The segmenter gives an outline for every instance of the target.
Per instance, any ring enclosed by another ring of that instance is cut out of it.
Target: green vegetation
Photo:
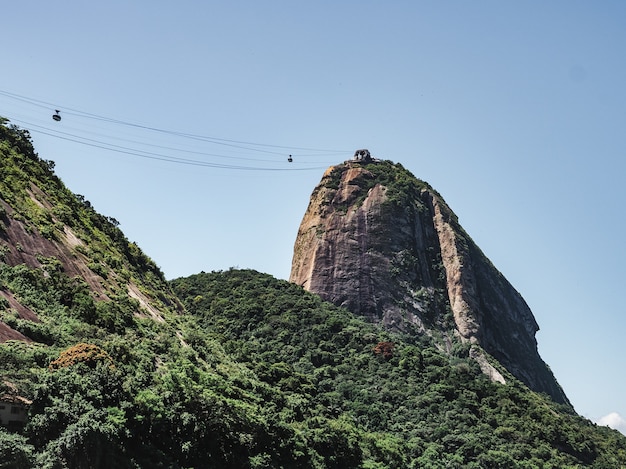
[[[412,210],[424,210],[423,205],[417,201],[422,200],[421,193],[425,189],[433,193],[437,193],[427,183],[416,178],[399,163],[394,163],[388,160],[366,162],[351,162],[337,165],[325,179],[322,187],[333,190],[338,189],[341,177],[345,170],[346,166],[361,167],[367,170],[351,181],[351,184],[360,187],[358,198],[349,201],[349,206],[342,207],[336,206],[337,210],[346,210],[351,207],[359,207],[365,199],[369,190],[377,184],[385,186],[387,198],[386,203],[391,209]]]
[[[457,347],[452,356],[439,352],[427,339],[389,333],[319,299],[296,286],[253,271],[232,271],[197,275],[173,281],[174,290],[206,331],[210,331],[231,356],[251,369],[261,381],[276,388],[299,406],[283,416],[308,428],[315,419],[340,421],[344,432],[357,438],[359,467],[580,467],[616,467],[626,462],[626,440],[614,431],[596,426],[545,397],[532,392],[507,374],[508,385],[493,384],[480,371],[463,346]]]
[[[53,164],[37,158],[27,133],[1,120],[0,133],[0,322],[30,339],[0,342],[0,395],[20,395],[32,400],[27,424],[17,432],[0,427],[0,467],[61,469],[68,468],[487,468],[494,467],[553,468],[582,467],[613,468],[626,466],[626,439],[617,432],[597,426],[529,390],[507,374],[508,385],[493,384],[480,371],[463,344],[456,344],[451,354],[441,352],[427,336],[392,334],[318,298],[297,286],[254,271],[240,270],[199,274],[167,283],[157,266],[135,244],[128,241],[111,218],[100,216],[83,197],[73,195],[52,172]],[[91,276],[81,276],[69,268],[68,259],[81,260]],[[18,244],[14,237],[24,232],[42,242],[33,244],[27,236]],[[68,248],[65,242],[69,229],[79,241]],[[147,311],[145,301],[161,315],[156,319]]]

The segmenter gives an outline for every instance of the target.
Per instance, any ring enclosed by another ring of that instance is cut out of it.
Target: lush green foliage
[[[440,352],[427,337],[391,334],[325,302],[294,285],[257,272],[236,270],[198,275],[166,283],[160,270],[135,244],[127,241],[112,219],[99,215],[83,197],[73,195],[52,172],[53,163],[38,159],[27,133],[0,120],[0,321],[33,340],[0,342],[0,395],[17,393],[32,400],[28,424],[17,434],[0,427],[0,468],[305,468],[582,467],[614,468],[626,465],[626,439],[614,431],[598,427],[530,391],[510,377],[506,386],[490,383],[468,357],[467,348],[458,343],[450,354]],[[13,265],[5,259],[25,248],[9,241],[13,222],[50,241],[61,242],[68,227],[80,240],[72,254],[85,259],[90,270],[99,276],[104,293],[96,294],[84,277],[68,275],[60,258],[36,252],[37,266]],[[139,300],[128,293],[131,283],[161,315],[153,319]],[[11,297],[38,317],[28,320],[11,306]],[[403,181],[389,182],[390,190],[402,190]]]
[[[203,274],[173,281],[175,290],[184,301],[186,306],[238,361],[247,364],[262,381],[279,389],[300,405],[289,418],[306,423],[318,418],[342,420],[344,432],[358,436],[360,464],[370,467],[576,467],[580,465],[602,467],[626,463],[626,442],[617,432],[597,427],[544,397],[531,392],[508,374],[508,385],[493,384],[479,370],[475,362],[467,358],[467,349],[460,345],[451,357],[430,346],[428,340],[388,333],[320,300],[294,285],[251,271],[230,271],[221,273]],[[389,357],[376,351],[387,349]]]
[[[77,253],[87,256],[90,260],[90,269],[107,280],[106,285],[115,295],[120,288],[126,287],[124,281],[134,279],[145,287],[161,291],[165,280],[161,271],[139,248],[136,244],[128,241],[118,227],[118,223],[114,218],[104,216],[96,212],[88,200],[69,191],[53,172],[54,162],[40,159],[33,149],[29,132],[7,124],[7,119],[0,118],[0,198],[11,207],[12,212],[8,213],[4,206],[0,203],[0,235],[5,232],[7,223],[13,220],[24,223],[27,229],[51,240],[60,240],[66,226],[73,231],[81,243],[76,248]],[[12,246],[0,243],[0,256],[13,249],[20,250],[20,246]],[[171,303],[172,298],[163,298],[166,304]],[[52,259],[53,265],[59,266],[58,260]]]

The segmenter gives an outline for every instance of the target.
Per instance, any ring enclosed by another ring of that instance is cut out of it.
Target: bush
[[[50,363],[49,367],[51,370],[68,367],[81,363],[93,368],[95,368],[100,362],[110,367],[114,367],[112,360],[108,353],[96,345],[83,343],[79,343],[63,351],[56,360]]]

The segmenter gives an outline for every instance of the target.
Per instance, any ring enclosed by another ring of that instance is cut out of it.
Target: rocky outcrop
[[[491,263],[460,226],[456,217],[439,194],[426,183],[417,179],[402,167],[387,161],[350,161],[328,169],[315,189],[299,229],[295,244],[290,280],[332,302],[389,328],[443,337],[442,347],[449,347],[455,340],[472,344],[471,351],[483,370],[503,382],[505,378],[489,365],[479,350],[484,350],[515,376],[534,390],[547,393],[557,402],[568,403],[565,395],[547,366],[538,354],[535,336],[538,326],[529,308],[521,296]]]
[[[8,340],[39,341],[49,340],[46,324],[52,321],[50,315],[64,314],[71,310],[77,316],[98,327],[124,322],[113,316],[121,312],[138,317],[149,317],[163,323],[163,313],[182,312],[182,305],[173,296],[162,273],[154,263],[133,243],[128,242],[115,219],[98,214],[84,197],[71,193],[53,172],[54,162],[40,159],[34,150],[28,132],[7,124],[7,120],[0,117],[0,268],[2,275],[0,290],[0,343]],[[32,291],[45,291],[54,300],[36,301]],[[56,299],[61,305],[57,308],[51,307]]]
[[[0,246],[2,246],[1,261],[13,266],[23,264],[31,268],[42,268],[42,259],[49,258],[54,258],[58,260],[69,277],[80,277],[87,283],[92,291],[101,299],[109,299],[102,285],[102,278],[92,271],[88,266],[89,258],[74,248],[85,244],[77,237],[69,226],[64,225],[62,233],[53,240],[45,237],[25,221],[20,220],[11,206],[0,199],[0,209],[4,215],[0,221],[3,225],[0,234]],[[45,201],[43,192],[37,189],[38,198],[31,197],[40,204]],[[51,211],[47,201],[43,209]],[[58,220],[53,220],[58,224]]]

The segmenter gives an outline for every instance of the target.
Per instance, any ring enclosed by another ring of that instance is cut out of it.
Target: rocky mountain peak
[[[498,375],[479,350],[484,350],[515,376],[534,390],[547,393],[557,402],[568,403],[567,398],[551,372],[538,353],[535,335],[539,328],[533,315],[523,298],[485,256],[459,224],[456,216],[437,192],[425,182],[418,179],[400,165],[378,160],[357,152],[355,159],[328,169],[313,192],[295,241],[290,280],[329,301],[392,329],[443,337],[442,348],[458,341],[471,344],[471,354],[491,377]],[[496,381],[505,381],[501,374]]]

